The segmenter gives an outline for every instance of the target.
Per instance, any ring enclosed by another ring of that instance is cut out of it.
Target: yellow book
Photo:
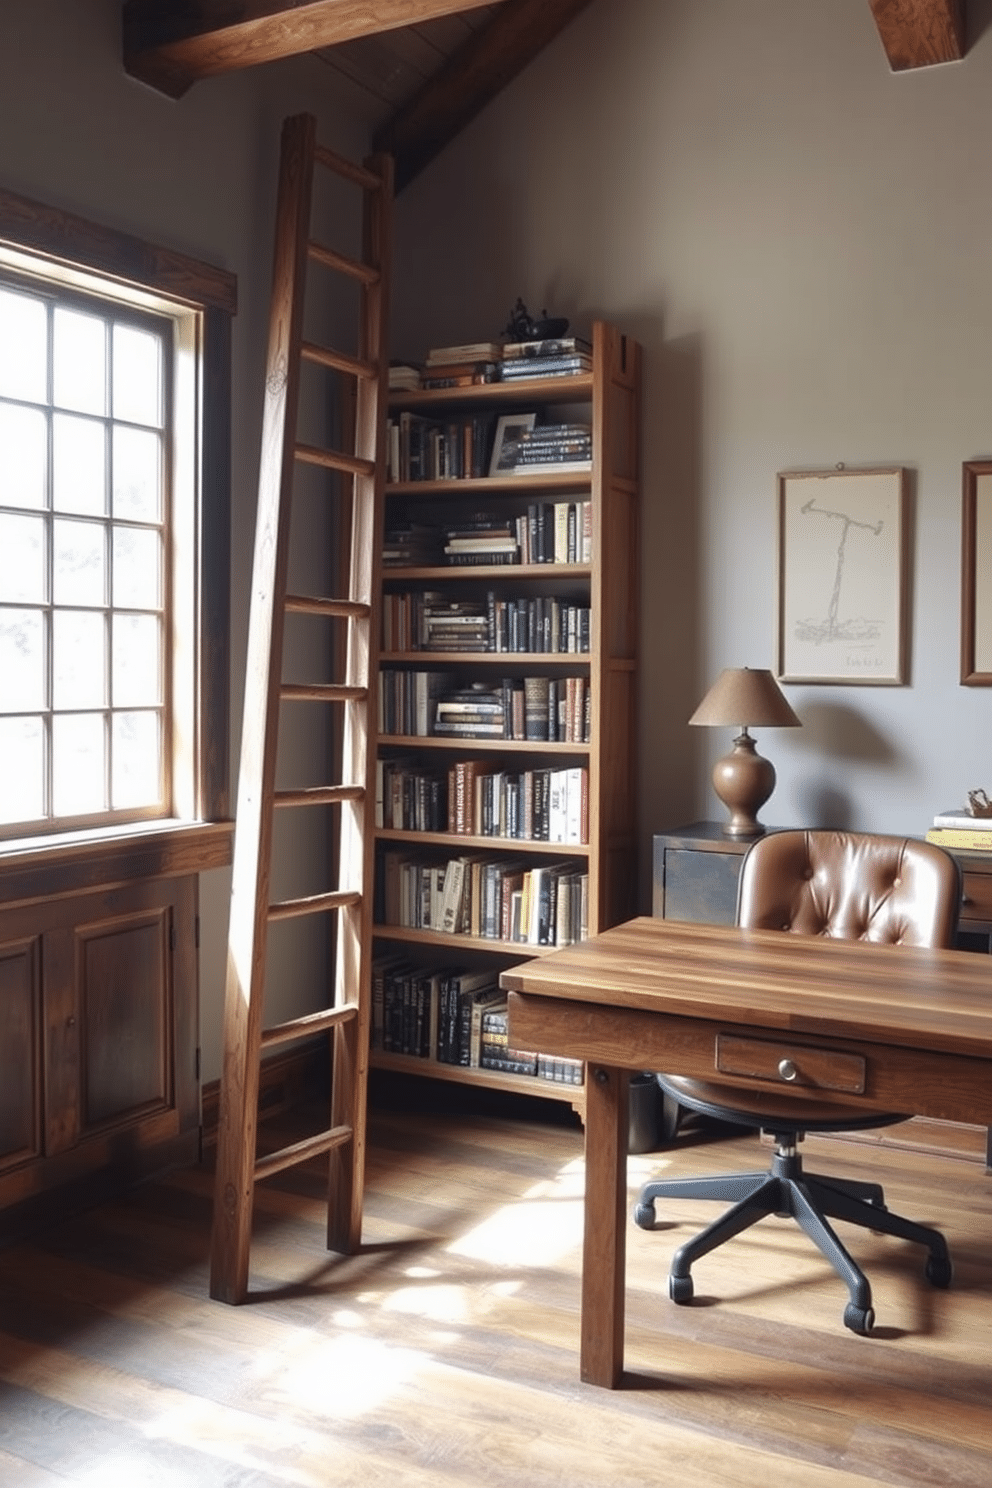
[[[951,828],[932,828],[926,832],[926,840],[944,847],[992,853],[992,828],[981,829]]]

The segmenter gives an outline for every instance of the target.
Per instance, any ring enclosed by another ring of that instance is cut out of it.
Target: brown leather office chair
[[[905,1119],[903,1115],[828,1104],[789,1086],[795,1067],[783,1059],[781,1090],[756,1079],[740,1085],[679,1076],[658,1075],[663,1090],[679,1105],[718,1119],[771,1134],[776,1144],[770,1171],[655,1181],[643,1187],[633,1217],[642,1228],[653,1228],[656,1198],[732,1200],[734,1206],[675,1253],[669,1277],[669,1295],[677,1304],[693,1298],[692,1263],[768,1214],[792,1215],[848,1285],[850,1300],[843,1316],[847,1328],[866,1335],[875,1323],[869,1283],[828,1222],[835,1218],[922,1244],[929,1250],[925,1276],[937,1287],[949,1286],[952,1270],[946,1242],[940,1232],[892,1214],[886,1209],[881,1185],[804,1173],[797,1147],[807,1132],[828,1133],[880,1127]],[[953,945],[961,897],[960,869],[953,857],[929,843],[888,836],[800,830],[775,833],[757,840],[745,854],[739,881],[736,923],[743,927],[901,945],[944,947]]]

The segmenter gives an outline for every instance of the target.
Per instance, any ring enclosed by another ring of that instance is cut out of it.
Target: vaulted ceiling
[[[399,191],[592,0],[358,0],[125,0],[123,7],[123,55],[127,72],[176,99],[198,80],[303,53],[313,53],[323,64],[345,75],[373,99],[381,121],[373,147],[393,153]],[[966,49],[965,0],[867,0],[893,72],[963,59]]]

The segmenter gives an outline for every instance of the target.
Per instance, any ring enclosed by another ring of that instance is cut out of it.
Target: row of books
[[[404,409],[397,416],[386,419],[386,480],[396,483],[485,477],[489,474],[496,426],[496,414],[491,412],[460,416],[442,421]]]
[[[371,1048],[452,1064],[478,1067],[481,1061],[481,1016],[483,1008],[495,1004],[506,1007],[506,996],[498,990],[497,973],[491,968],[484,971],[465,971],[414,966],[401,957],[375,959],[372,965]]]
[[[497,416],[493,412],[462,414],[443,420],[405,409],[386,421],[386,479],[392,483],[473,479],[509,474],[525,476],[547,472],[589,472],[592,460],[591,425],[544,423],[521,429],[510,439],[496,440]]]
[[[380,923],[410,929],[432,931],[524,945],[563,946],[585,938],[588,924],[588,874],[568,860],[534,865],[511,857],[478,852],[459,855],[440,863],[397,849],[386,849],[380,858],[376,910]]]
[[[442,737],[588,744],[591,725],[591,693],[587,676],[505,678],[494,684],[479,682],[460,688],[449,673],[382,668],[378,675],[378,726],[380,734],[391,736]]]
[[[524,654],[533,653],[588,653],[590,640],[590,607],[547,596],[501,598],[492,590],[475,600],[449,600],[439,591],[382,593],[382,645],[384,652],[453,651]]]
[[[493,770],[489,763],[477,759],[457,760],[446,771],[425,769],[420,762],[403,758],[377,761],[376,825],[385,829],[483,836],[505,839],[581,845],[588,842],[588,770],[584,767],[547,768],[519,771]]]
[[[563,1084],[582,1085],[584,1066],[578,1061],[518,1049],[510,1044],[507,1000],[496,984],[494,973],[461,971],[414,966],[400,958],[378,958],[372,965],[371,1047],[375,1049],[463,1067],[485,1068],[546,1079]]]
[[[933,824],[926,834],[926,840],[945,847],[978,852],[992,852],[992,817],[977,816],[963,808],[936,813]]]
[[[479,1039],[480,1067],[518,1075],[530,1076],[565,1085],[580,1086],[584,1080],[584,1063],[578,1060],[519,1049],[510,1044],[509,1016],[505,1002],[484,1006],[481,1013]]]

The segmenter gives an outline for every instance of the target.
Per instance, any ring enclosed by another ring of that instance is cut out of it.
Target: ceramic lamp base
[[[769,761],[757,753],[753,739],[746,731],[735,738],[733,751],[716,763],[713,771],[712,780],[715,792],[730,813],[730,819],[722,826],[723,835],[736,838],[759,837],[766,829],[757,819],[757,813],[772,794],[776,780],[775,768]]]

